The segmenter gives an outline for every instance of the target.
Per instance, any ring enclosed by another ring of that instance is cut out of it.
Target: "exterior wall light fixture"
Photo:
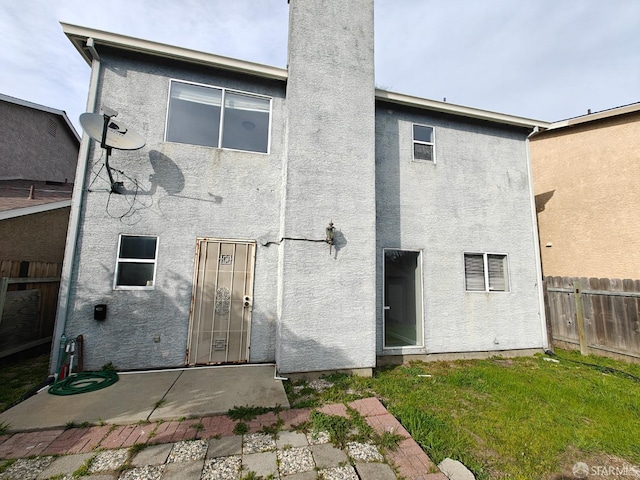
[[[330,248],[330,255],[332,251],[332,247],[334,244],[335,232],[335,228],[333,223],[331,220],[329,224],[326,228],[326,237],[325,242],[329,244]]]

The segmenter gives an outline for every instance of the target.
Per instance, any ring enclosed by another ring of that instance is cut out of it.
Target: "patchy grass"
[[[640,384],[632,377],[640,377],[640,366],[600,357],[581,357],[579,353],[557,350],[557,363],[544,360],[546,356],[424,363],[418,362],[407,365],[377,370],[373,378],[339,377],[339,385],[312,393],[305,384],[299,384],[297,392],[304,392],[305,401],[318,404],[343,401],[374,392],[436,463],[447,457],[459,460],[472,470],[479,480],[499,478],[522,479],[547,479],[572,478],[571,468],[577,461],[592,465],[623,465],[640,467],[640,452],[637,441],[640,436]],[[341,431],[345,430],[342,425],[334,425]],[[592,363],[596,366],[586,365],[578,362]]]
[[[237,420],[250,421],[254,419],[258,416],[269,412],[273,410],[273,409],[267,407],[247,406],[235,406],[227,411],[227,416],[233,420]]]
[[[40,385],[48,377],[48,370],[49,354],[44,354],[28,359],[22,359],[14,361],[4,361],[0,365],[0,412],[4,411],[32,389]]]
[[[239,422],[235,424],[232,432],[236,435],[243,435],[248,433],[249,432],[249,428],[247,424],[243,422]]]

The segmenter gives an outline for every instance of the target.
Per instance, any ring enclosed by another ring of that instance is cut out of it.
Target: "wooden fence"
[[[640,361],[640,280],[628,280],[568,277],[545,277],[544,290],[547,321],[552,333],[553,341],[555,345],[581,350],[582,355],[591,353]]]
[[[51,342],[54,326],[57,304],[60,279],[61,265],[55,263],[8,261],[0,261],[0,358],[31,348]]]

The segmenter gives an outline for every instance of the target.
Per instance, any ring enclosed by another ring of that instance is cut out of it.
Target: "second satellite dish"
[[[84,113],[80,115],[80,122],[82,127],[89,136],[95,140],[102,143],[103,139],[104,129],[106,132],[103,148],[113,148],[121,150],[136,150],[142,148],[146,143],[144,138],[136,132],[127,128],[123,123],[114,119],[109,116],[105,130],[105,116],[98,113]]]

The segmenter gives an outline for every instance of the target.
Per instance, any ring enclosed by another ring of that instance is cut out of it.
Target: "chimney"
[[[373,0],[290,0],[288,71],[286,100],[287,118],[286,156],[284,164],[281,237],[311,239],[317,242],[283,240],[280,251],[280,305],[276,357],[281,373],[341,369],[369,369],[375,365],[376,238],[375,207],[375,112]],[[325,239],[325,231],[331,220],[336,228],[332,247],[316,240]]]

